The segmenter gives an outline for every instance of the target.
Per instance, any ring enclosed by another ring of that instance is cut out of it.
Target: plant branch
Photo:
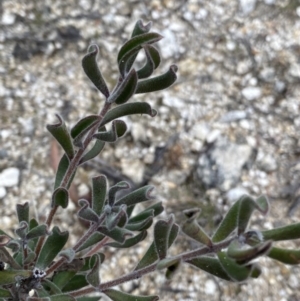
[[[103,292],[110,288],[132,280],[137,279],[156,270],[158,262],[156,262],[148,266],[132,272],[128,274],[115,279],[104,283],[99,285],[99,291]],[[216,253],[229,246],[229,244],[237,237],[232,237],[219,243],[215,244],[210,247],[207,246],[199,248],[195,250],[180,254],[171,258],[177,258],[184,262],[188,261],[197,257],[212,253]],[[80,289],[69,294],[72,296],[77,297],[91,293],[95,291],[95,287],[86,287],[88,288]]]
[[[111,106],[111,103],[105,102],[105,103],[102,109],[99,114],[100,118],[96,125],[90,130],[83,144],[82,148],[79,149],[71,161],[66,172],[62,181],[60,187],[67,188],[68,188],[70,179],[71,179],[76,170],[81,158],[89,144],[93,138],[93,136],[98,129],[98,128],[107,112],[108,112]],[[46,221],[46,225],[47,225],[49,229],[53,219],[55,214],[58,208],[57,204],[51,208]],[[45,239],[45,235],[39,239],[35,252],[36,254],[36,258],[38,258],[40,252]]]

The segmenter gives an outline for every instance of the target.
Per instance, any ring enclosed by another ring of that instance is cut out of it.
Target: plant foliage
[[[198,223],[200,209],[194,208],[184,211],[185,221],[181,227],[182,233],[195,241],[198,247],[191,251],[173,256],[169,256],[169,251],[180,231],[172,214],[166,220],[158,219],[151,230],[153,219],[161,214],[164,209],[161,202],[146,204],[154,199],[152,186],[145,186],[133,191],[126,192],[130,187],[128,183],[123,181],[111,187],[103,174],[92,179],[92,198],[91,202],[84,199],[78,200],[80,207],[77,213],[78,218],[88,223],[89,227],[75,245],[66,248],[70,231],[64,231],[52,222],[58,208],[64,209],[68,207],[69,194],[68,190],[79,166],[99,155],[106,144],[115,142],[125,134],[127,129],[125,122],[118,118],[134,114],[147,114],[153,118],[157,112],[146,102],[128,102],[136,93],[148,93],[167,88],[176,82],[177,65],[171,65],[165,73],[150,78],[161,62],[159,51],[153,45],[163,37],[159,34],[151,31],[151,23],[144,25],[142,21],[138,21],[129,40],[121,47],[117,57],[119,76],[116,86],[110,91],[98,65],[98,45],[91,45],[82,61],[82,66],[87,76],[105,98],[99,113],[82,118],[69,130],[62,117],[57,114],[58,122],[46,127],[61,146],[64,152],[57,170],[50,208],[45,224],[29,218],[29,203],[17,205],[16,211],[19,223],[15,228],[15,236],[11,237],[0,229],[0,300],[25,301],[43,300],[52,301],[98,301],[103,294],[116,301],[158,300],[158,296],[136,296],[114,289],[115,286],[140,277],[156,270],[165,270],[168,279],[185,263],[225,280],[237,282],[244,281],[249,278],[257,278],[262,270],[253,260],[261,256],[266,256],[287,264],[298,264],[300,260],[300,251],[279,248],[274,246],[274,242],[282,240],[291,240],[300,238],[300,223],[265,231],[252,230],[250,224],[251,215],[256,210],[265,215],[269,208],[268,200],[263,196],[256,199],[246,195],[242,197],[230,208],[213,235],[209,236]],[[101,282],[101,265],[106,259],[102,251],[106,245],[117,249],[134,247],[146,238],[148,231],[153,231],[153,239],[143,256],[130,273],[105,283]],[[145,52],[145,65],[136,71],[134,63],[139,51]],[[145,209],[139,212],[132,211],[139,203],[145,203]],[[111,130],[106,129],[109,122]]]

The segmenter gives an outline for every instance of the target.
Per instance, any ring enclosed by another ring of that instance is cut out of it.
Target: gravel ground
[[[203,211],[201,221],[208,231],[238,196],[246,192],[254,196],[265,194],[269,197],[272,208],[268,217],[255,216],[254,227],[269,228],[299,221],[300,181],[300,66],[300,0],[277,0],[149,1],[70,1],[3,1],[0,4],[0,178],[1,226],[11,232],[16,219],[12,210],[17,203],[27,201],[32,204],[32,214],[43,220],[50,204],[54,172],[51,166],[55,149],[44,126],[54,121],[57,111],[71,127],[80,117],[97,112],[102,101],[81,70],[81,59],[91,41],[99,44],[101,69],[111,88],[117,76],[116,52],[125,41],[137,20],[152,21],[154,30],[162,33],[165,38],[158,43],[163,59],[161,73],[173,62],[179,66],[179,80],[170,90],[135,98],[139,100],[146,99],[159,113],[156,118],[136,117],[128,118],[129,131],[126,138],[107,148],[93,166],[87,166],[79,172],[76,182],[79,196],[87,193],[90,176],[103,172],[112,174],[111,182],[127,177],[135,186],[148,182],[155,185],[158,197],[164,201],[168,212],[174,212],[180,221],[181,209],[199,205]],[[168,284],[161,274],[152,275],[142,281],[122,286],[126,292],[161,294],[161,300],[300,300],[299,267],[290,267],[265,259],[260,259],[263,273],[259,279],[240,284],[229,284],[188,267],[182,267],[182,271]],[[101,277],[108,280],[117,269],[118,275],[135,264],[143,249],[138,248],[112,258],[110,267],[105,267]],[[74,224],[75,208],[74,204],[64,213],[59,213],[57,219],[63,229]],[[180,239],[174,251],[190,248],[191,244]],[[299,247],[298,241],[285,246]],[[80,229],[73,234],[74,242]]]

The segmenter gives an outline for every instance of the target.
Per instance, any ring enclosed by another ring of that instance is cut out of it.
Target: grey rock
[[[244,15],[247,15],[251,13],[255,8],[256,4],[256,0],[239,0],[240,7]]]
[[[206,188],[211,188],[216,187],[224,191],[226,191],[234,186],[238,182],[242,172],[242,168],[250,162],[252,153],[252,148],[245,144],[240,145],[231,143],[227,139],[220,137],[212,147],[199,157],[196,173],[196,177],[201,181]]]
[[[247,118],[247,112],[245,111],[237,110],[233,110],[228,112],[224,115],[221,117],[220,122],[227,123],[228,123],[240,120]]]

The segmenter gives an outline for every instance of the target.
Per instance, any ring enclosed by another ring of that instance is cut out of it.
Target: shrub
[[[133,214],[136,205],[153,199],[152,193],[153,187],[147,186],[125,193],[130,188],[128,182],[122,181],[109,188],[106,176],[102,175],[92,178],[92,202],[82,199],[78,201],[80,208],[77,213],[78,218],[83,220],[90,225],[74,246],[66,248],[69,232],[60,230],[59,226],[53,226],[53,219],[59,206],[66,210],[69,200],[69,188],[80,165],[92,159],[100,154],[106,143],[113,143],[124,135],[127,129],[126,124],[120,117],[133,114],[147,114],[154,118],[156,112],[147,102],[128,102],[135,94],[148,93],[167,88],[176,81],[177,66],[173,64],[164,74],[150,77],[161,61],[159,52],[153,45],[163,37],[157,33],[150,32],[151,24],[145,25],[139,20],[133,30],[131,37],[121,48],[117,57],[119,72],[118,82],[112,91],[109,90],[97,64],[98,46],[91,45],[82,60],[84,72],[105,98],[102,108],[99,113],[82,118],[69,130],[61,116],[57,115],[58,122],[47,126],[48,130],[61,146],[64,152],[57,169],[50,210],[44,225],[29,216],[29,203],[18,204],[16,210],[19,223],[15,230],[15,237],[11,237],[0,229],[0,300],[40,300],[63,301],[67,300],[96,301],[104,294],[113,300],[158,300],[158,296],[133,296],[115,289],[117,285],[139,278],[146,274],[164,269],[167,278],[171,278],[181,265],[186,263],[222,279],[237,282],[243,281],[250,277],[258,277],[262,271],[253,260],[261,256],[266,256],[287,264],[298,264],[300,260],[300,251],[276,248],[274,242],[282,240],[291,240],[300,238],[300,223],[265,231],[252,230],[248,226],[252,214],[256,209],[263,214],[268,213],[269,205],[266,197],[261,196],[256,199],[246,195],[242,197],[230,208],[222,221],[210,238],[197,222],[200,210],[196,208],[184,210],[185,220],[181,228],[182,233],[197,242],[199,248],[173,256],[168,256],[168,251],[176,239],[179,229],[172,214],[165,220],[158,218],[153,227],[153,238],[144,255],[133,270],[125,275],[105,283],[100,280],[101,264],[106,260],[102,250],[106,245],[116,249],[133,248],[144,239],[153,223],[154,217],[158,217],[164,210],[161,202],[153,203],[140,212]],[[140,50],[145,52],[145,65],[138,71],[132,66]],[[118,194],[122,189],[122,196]]]

